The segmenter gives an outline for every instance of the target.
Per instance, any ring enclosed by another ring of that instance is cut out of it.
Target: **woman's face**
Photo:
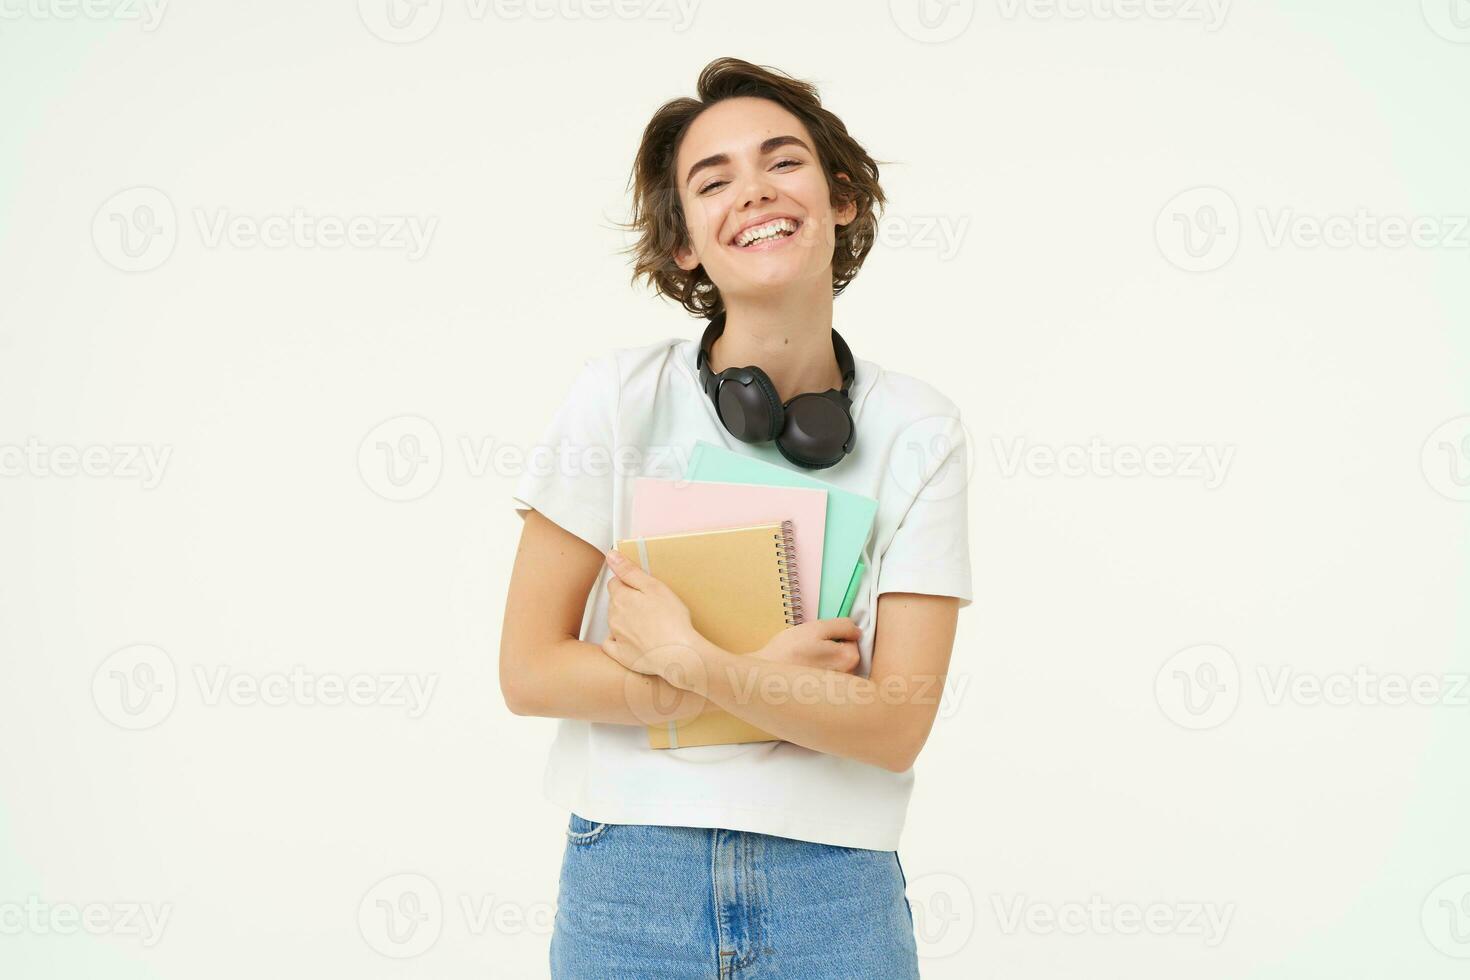
[[[797,117],[774,102],[762,98],[742,97],[720,101],[703,112],[689,127],[676,157],[676,179],[692,245],[674,252],[678,266],[688,272],[701,265],[727,302],[733,296],[766,294],[775,289],[816,278],[830,286],[836,227],[854,219],[857,205],[849,202],[839,213],[832,209],[828,184],[809,132]],[[740,245],[742,232],[753,223],[778,215],[794,220],[796,233]]]

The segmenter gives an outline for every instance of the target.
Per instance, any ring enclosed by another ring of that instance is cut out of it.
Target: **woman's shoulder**
[[[908,419],[945,417],[960,418],[960,412],[956,402],[932,383],[908,373],[886,369],[873,362],[860,360],[875,378],[864,396],[875,414],[893,415]]]
[[[660,340],[635,345],[611,346],[593,350],[586,354],[584,363],[594,366],[624,384],[651,373],[656,374],[659,368],[670,360],[687,338],[673,336]]]

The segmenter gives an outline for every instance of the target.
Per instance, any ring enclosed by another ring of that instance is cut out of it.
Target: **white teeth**
[[[736,240],[737,247],[744,247],[759,241],[785,234],[794,234],[796,230],[796,223],[790,219],[776,219],[742,233]]]

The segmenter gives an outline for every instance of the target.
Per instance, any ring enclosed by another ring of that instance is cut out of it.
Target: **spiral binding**
[[[798,570],[795,557],[794,525],[791,520],[782,520],[779,534],[774,537],[777,542],[778,564],[781,568],[781,582],[783,602],[787,609],[787,626],[801,625],[804,621],[802,597]]]

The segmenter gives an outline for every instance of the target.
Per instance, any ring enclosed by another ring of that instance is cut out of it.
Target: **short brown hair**
[[[776,102],[801,120],[815,141],[815,149],[826,176],[834,209],[855,200],[857,207],[853,221],[836,227],[833,261],[833,296],[838,295],[857,274],[873,244],[885,198],[879,182],[878,164],[850,134],[840,118],[822,106],[816,86],[774,69],[727,56],[710,62],[697,77],[697,98],[680,98],[662,104],[647,125],[628,181],[633,193],[631,221],[619,226],[637,233],[637,242],[622,252],[634,254],[633,284],[646,277],[656,292],[676,300],[694,315],[709,317],[724,307],[718,289],[701,266],[686,272],[673,260],[673,252],[691,244],[675,174],[677,151],[688,128],[700,114],[718,101],[738,97],[757,97]],[[837,171],[847,174],[847,181],[835,177]]]

